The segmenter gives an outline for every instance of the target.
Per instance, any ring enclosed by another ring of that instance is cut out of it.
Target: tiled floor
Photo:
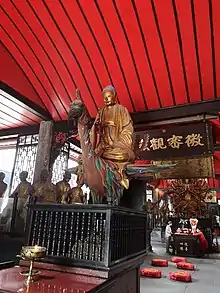
[[[220,259],[214,259],[212,254],[210,258],[204,259],[200,259],[188,258],[188,262],[189,261],[195,264],[196,270],[192,274],[192,283],[184,283],[172,281],[169,278],[169,271],[177,271],[175,264],[169,262],[169,266],[165,268],[161,268],[163,274],[163,278],[159,279],[141,278],[141,293],[177,293],[220,293]],[[153,242],[153,247],[154,253],[149,254],[143,266],[144,267],[150,267],[150,260],[156,256],[158,257],[165,258],[169,260],[170,256],[165,253],[165,246],[158,242]]]

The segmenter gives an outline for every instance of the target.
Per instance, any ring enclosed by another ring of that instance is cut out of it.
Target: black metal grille
[[[134,214],[124,214],[116,212],[113,212],[111,220],[110,243],[111,251],[111,255],[110,257],[111,263],[117,262],[125,258],[130,257],[145,251],[146,249],[146,236],[145,232],[147,227],[146,225],[146,221],[145,217]]]
[[[48,256],[60,256],[74,259],[104,262],[103,245],[105,238],[105,232],[106,214],[101,212],[97,213],[85,212],[43,211],[34,211],[33,216],[33,229],[31,232],[31,245],[38,245],[46,247]]]
[[[147,225],[147,218],[145,214],[117,208],[112,208],[107,206],[81,205],[64,206],[62,205],[46,205],[40,204],[31,206],[32,215],[29,230],[29,245],[38,245],[46,247],[47,251],[47,260],[60,263],[73,265],[74,264],[90,267],[109,267],[117,263],[137,255],[145,254],[147,243],[146,231]]]

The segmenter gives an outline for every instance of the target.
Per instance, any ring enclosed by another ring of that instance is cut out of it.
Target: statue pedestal
[[[49,263],[94,269],[94,268],[106,271],[114,271],[114,268],[133,258],[146,255],[147,239],[147,223],[148,219],[146,213],[136,211],[119,207],[104,205],[84,205],[76,204],[70,205],[48,204],[37,204],[35,205],[30,205],[30,218],[28,221],[29,225],[27,228],[27,245],[33,246],[38,245],[47,248],[47,255],[44,261]]]
[[[35,263],[35,268],[39,269],[41,272],[37,280],[30,285],[29,292],[39,293],[42,292],[42,288],[55,288],[55,293],[60,291],[71,292],[78,292],[77,290],[82,289],[82,292],[115,292],[126,293],[129,291],[136,293],[140,293],[140,278],[139,274],[140,266],[146,255],[147,239],[146,235],[147,219],[146,213],[144,213],[133,210],[103,205],[82,205],[78,204],[72,205],[42,204],[30,205],[27,236],[27,245],[38,245],[46,248],[47,254],[42,263]],[[20,268],[16,267],[0,270],[0,291],[3,290],[7,292],[18,292],[24,285],[24,281],[25,277],[20,275],[20,271],[26,270],[30,263],[21,261]]]

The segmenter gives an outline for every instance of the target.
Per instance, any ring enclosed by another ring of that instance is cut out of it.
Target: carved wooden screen
[[[10,191],[13,192],[16,187],[20,182],[19,176],[20,172],[24,171],[28,171],[28,176],[27,180],[32,183],[33,182],[34,174],[36,159],[39,135],[37,134],[31,134],[33,135],[28,135],[18,136],[16,150],[16,154],[14,167],[12,175],[11,183],[11,187]]]
[[[64,171],[68,168],[68,162],[69,156],[70,146],[68,142],[66,142],[62,147],[53,165],[52,174],[52,183],[56,184],[58,182],[62,180],[63,178]]]

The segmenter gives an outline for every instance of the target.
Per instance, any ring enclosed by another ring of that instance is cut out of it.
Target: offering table
[[[173,242],[172,244],[175,250],[176,255],[180,256],[191,257],[199,257],[203,255],[206,250],[208,246],[207,240],[205,238],[203,232],[198,232],[200,233],[189,234],[179,233],[175,233],[173,236]]]

